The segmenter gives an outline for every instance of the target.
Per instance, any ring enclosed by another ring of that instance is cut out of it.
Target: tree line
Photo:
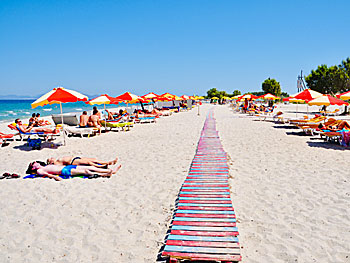
[[[318,66],[317,69],[311,71],[311,73],[305,77],[305,81],[308,88],[319,92],[325,94],[329,94],[334,95],[337,93],[341,93],[350,90],[350,58],[347,58],[338,65],[334,65],[329,67],[324,64]],[[276,80],[272,78],[268,78],[263,82],[261,87],[263,91],[253,92],[248,92],[248,93],[259,96],[266,93],[270,93],[279,97],[289,97],[289,94],[281,91],[281,87],[280,83]],[[238,96],[242,93],[238,90],[234,90],[232,94],[230,94],[225,91],[220,91],[215,88],[211,88],[211,89],[207,91],[207,98],[218,97],[218,98]]]

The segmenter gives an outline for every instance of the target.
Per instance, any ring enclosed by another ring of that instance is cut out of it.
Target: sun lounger
[[[118,130],[129,131],[132,126],[133,128],[134,123],[130,121],[131,122],[118,122],[113,120],[107,121],[102,120],[100,121],[102,125],[102,126],[108,128],[110,130],[114,129]]]
[[[54,133],[36,132],[23,132],[19,129],[15,123],[13,123],[8,125],[9,128],[18,132],[18,133],[14,135],[19,135],[21,141],[24,141],[22,140],[26,139],[30,138],[30,136],[34,135],[42,138],[46,140],[51,139],[52,139],[56,136],[57,136],[61,135],[58,133]]]
[[[66,126],[65,125],[64,130],[67,136],[68,135],[80,135],[78,136],[83,137],[83,135],[87,135],[87,137],[90,137],[90,135],[94,135],[100,131],[96,128],[90,127],[92,128],[86,128],[74,127]]]
[[[0,132],[0,144],[1,146],[5,146],[9,144],[7,140],[12,138],[16,135],[14,134],[5,134]]]
[[[147,116],[143,117],[139,117],[135,119],[135,122],[138,123],[153,123],[151,122],[155,123],[156,121],[156,116]]]
[[[75,126],[79,125],[79,120],[77,115],[75,114],[63,114],[63,123],[68,125],[71,126]],[[55,124],[62,124],[62,118],[61,114],[56,114],[58,115],[52,115],[52,118]]]

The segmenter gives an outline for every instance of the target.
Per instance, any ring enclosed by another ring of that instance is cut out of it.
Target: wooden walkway
[[[210,111],[205,122],[198,145],[196,154],[192,162],[189,173],[180,191],[169,235],[168,234],[162,256],[170,258],[170,262],[176,262],[180,259],[185,260],[193,260],[231,262],[241,261],[240,248],[238,240],[238,230],[236,226],[236,219],[230,196],[228,181],[229,168],[227,162],[227,155],[222,146],[216,128],[216,123],[212,111]]]

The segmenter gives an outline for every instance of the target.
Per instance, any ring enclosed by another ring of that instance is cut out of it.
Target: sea
[[[47,116],[51,116],[53,114],[59,114],[61,113],[59,104],[55,104],[36,107],[32,110],[31,105],[35,100],[0,100],[0,123],[15,122],[13,121],[17,118],[27,119],[31,117],[32,113],[40,113],[41,117]],[[76,102],[72,103],[62,103],[62,113],[78,113],[80,114],[84,111],[88,111],[88,114],[90,114],[92,110],[93,106],[85,103],[86,102]],[[123,109],[127,106],[133,106],[122,103],[117,105],[113,104],[101,105],[95,105],[98,109],[103,110],[105,106],[106,109],[110,109],[123,108]]]

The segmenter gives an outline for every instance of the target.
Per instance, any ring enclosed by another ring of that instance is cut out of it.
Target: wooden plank
[[[177,208],[176,213],[183,214],[235,214],[234,210],[226,211],[228,210],[214,210],[216,211],[210,210],[196,210],[182,209],[178,209]]]
[[[181,197],[180,195],[179,200],[195,200],[202,201],[200,200],[207,201],[205,200],[210,201],[231,201],[231,199],[229,198],[221,198],[223,197],[219,198],[205,197]]]
[[[177,205],[178,207],[189,206],[207,207],[232,207],[232,203],[231,202],[227,203],[192,203],[194,202],[188,203],[178,202]]]
[[[194,215],[192,214],[187,217],[183,216],[176,216],[172,219],[175,221],[181,221],[206,222],[236,222],[236,218],[225,218],[221,217],[215,218],[211,218],[207,216],[201,217],[196,216],[198,215]]]
[[[176,230],[193,231],[212,232],[238,232],[238,231],[237,227],[220,227],[202,226],[183,225],[175,225],[173,224],[171,228],[171,229],[175,231]]]
[[[199,241],[193,241],[175,240],[167,240],[166,244],[169,245],[183,246],[202,247],[221,247],[240,248],[240,244],[239,243],[231,242],[217,242]]]
[[[198,260],[207,261],[241,261],[241,256],[239,255],[226,255],[206,254],[185,253],[175,252],[165,251],[161,254],[164,256],[168,256],[180,259],[185,259],[195,261],[195,260],[200,261]]]
[[[185,221],[179,220],[181,221],[174,221],[173,220],[172,225],[179,225],[194,226],[198,226],[215,227],[235,227],[236,225],[236,223],[234,222],[216,222],[198,221]]]
[[[203,236],[235,236],[239,235],[238,231],[199,231],[181,230],[171,230],[171,232],[170,233],[174,235],[186,235]]]
[[[181,246],[171,245],[167,245],[164,247],[164,251],[182,252],[187,253],[209,253],[224,254],[228,254],[235,255],[240,254],[239,248],[234,248],[228,247],[230,248],[212,247],[207,247]]]
[[[195,206],[181,206],[177,209],[186,210],[190,210],[207,211],[234,211],[234,208],[232,206],[228,207],[221,207],[217,206],[213,207]]]
[[[205,218],[222,218],[220,219],[227,218],[236,218],[235,215],[236,214],[207,214],[209,213],[204,214],[200,214],[196,213],[197,214],[189,213],[178,213],[176,210],[175,212],[175,218],[178,217],[188,217]]]
[[[231,204],[232,206],[232,202],[229,200],[192,200],[194,199],[190,200],[186,200],[180,199],[179,202],[179,204],[187,204],[191,203],[204,204]]]
[[[188,189],[193,189],[208,190],[218,190],[225,189],[229,189],[229,187],[202,187],[190,186],[186,187],[188,186],[184,186],[181,188],[185,190]]]
[[[196,241],[215,242],[234,242],[238,243],[239,242],[238,237],[234,236],[213,237],[209,236],[203,236],[185,235],[176,235],[170,234],[167,238],[167,240],[175,240],[192,241]]]
[[[210,193],[210,194],[203,193],[197,194],[199,193],[183,192],[181,193],[180,193],[179,197],[186,197],[203,198],[230,198],[230,196],[229,194],[225,194],[221,193],[217,194]]]
[[[229,187],[229,185],[227,184],[212,184],[208,183],[210,184],[202,183],[187,183],[182,186],[183,187],[191,188],[193,187],[210,188],[221,188],[228,189]]]

